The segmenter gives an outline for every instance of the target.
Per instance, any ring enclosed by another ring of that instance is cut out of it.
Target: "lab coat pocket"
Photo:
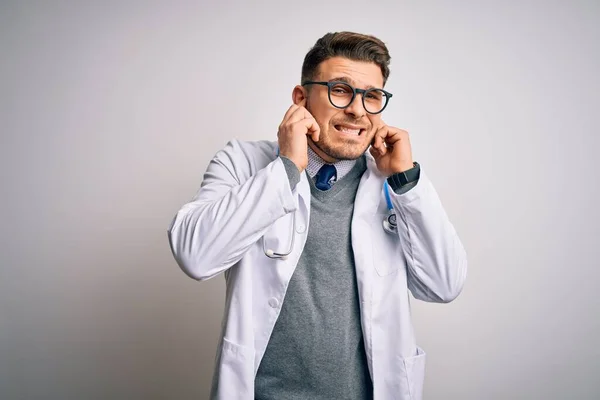
[[[399,235],[386,232],[383,227],[383,222],[389,215],[378,213],[374,215],[375,220],[371,222],[372,230],[371,238],[373,257],[373,264],[379,276],[387,276],[399,270],[404,264],[404,256],[402,252],[400,239]]]
[[[236,344],[230,341],[226,338],[223,339],[218,366],[219,370],[216,375],[220,378],[214,384],[211,399],[219,400],[242,399],[254,399],[254,349]]]
[[[417,354],[411,357],[399,358],[400,364],[400,374],[399,378],[401,383],[400,387],[403,388],[401,399],[421,400],[423,396],[423,389],[425,370],[426,353],[422,349],[417,347]]]
[[[305,227],[300,224],[296,225],[294,221],[296,217],[296,213],[291,213],[276,220],[267,231],[263,237],[263,250],[283,254],[290,254],[293,249],[294,242],[296,233]]]

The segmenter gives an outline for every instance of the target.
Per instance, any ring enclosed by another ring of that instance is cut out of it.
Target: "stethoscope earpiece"
[[[291,253],[291,249],[288,253],[276,253],[271,249],[266,249],[264,252],[266,256],[272,259],[287,260],[288,258],[289,253]]]

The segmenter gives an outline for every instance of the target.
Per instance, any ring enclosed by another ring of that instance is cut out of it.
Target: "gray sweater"
[[[256,376],[255,385],[255,398],[260,400],[275,399],[279,400],[296,399],[308,400],[357,399],[363,400],[372,398],[372,385],[368,369],[360,321],[360,312],[350,229],[355,197],[361,177],[366,168],[364,155],[357,162],[350,172],[326,191],[317,190],[311,178],[311,214],[306,245],[290,281],[280,313]],[[292,188],[299,182],[300,175],[295,165],[288,159],[282,157]]]

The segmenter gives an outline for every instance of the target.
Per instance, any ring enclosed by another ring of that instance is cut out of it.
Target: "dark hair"
[[[356,61],[360,61],[373,62],[379,66],[382,71],[384,86],[389,76],[389,65],[391,57],[385,44],[379,39],[374,36],[351,32],[336,32],[332,33],[328,33],[319,39],[305,56],[302,68],[301,82],[314,79],[320,64],[330,58],[335,57],[344,57]]]

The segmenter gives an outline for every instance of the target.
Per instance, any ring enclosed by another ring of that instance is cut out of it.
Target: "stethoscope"
[[[388,212],[388,214],[383,221],[383,228],[385,232],[393,235],[397,234],[397,220],[396,214],[393,209],[391,198],[389,191],[389,186],[386,180],[383,186],[385,195]],[[295,241],[296,219],[296,210],[292,216],[292,226],[290,246],[286,252],[275,252],[274,250],[266,248],[265,239],[263,235],[263,253],[269,258],[274,259],[285,260],[293,251]]]
[[[397,234],[397,217],[394,211],[389,190],[389,185],[386,180],[384,183],[384,190],[388,211],[388,215],[384,218],[383,223],[383,227],[384,231],[388,233],[393,235]]]

